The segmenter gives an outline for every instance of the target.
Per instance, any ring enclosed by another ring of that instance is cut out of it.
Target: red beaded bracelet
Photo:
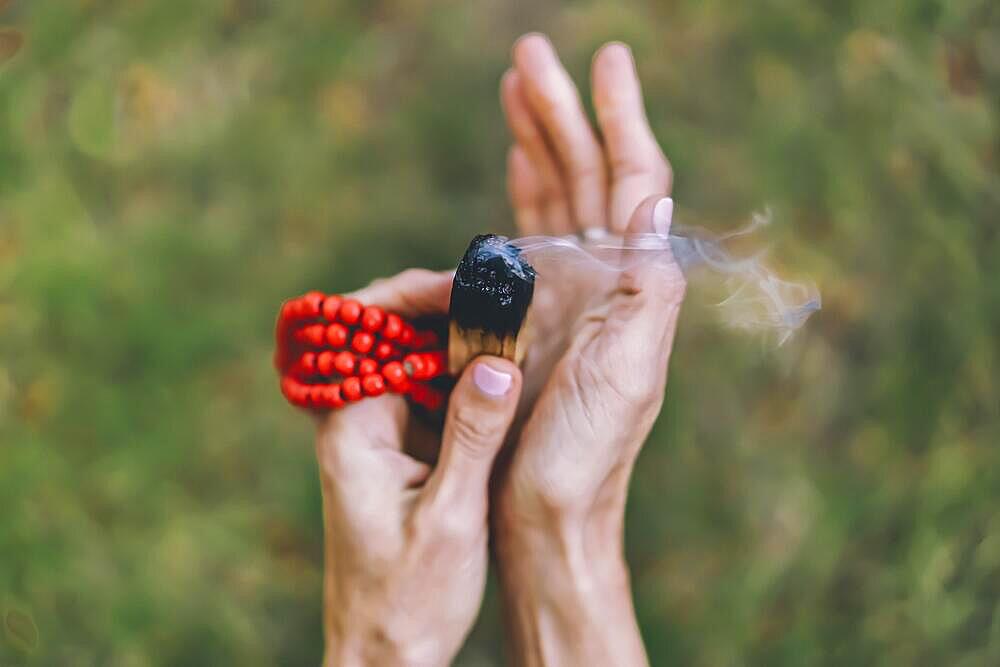
[[[377,306],[366,306],[354,300],[313,291],[284,303],[278,319],[276,365],[281,376],[281,391],[291,403],[300,407],[318,409],[338,408],[346,403],[389,392],[405,395],[419,405],[433,411],[439,409],[444,401],[444,392],[428,383],[446,373],[446,352],[439,348],[439,336],[432,330],[419,330],[395,314],[387,313]]]
[[[389,392],[406,396],[414,403],[432,412],[442,409],[450,383],[445,376],[457,376],[469,361],[479,354],[494,354],[519,362],[525,351],[518,339],[533,294],[535,272],[503,236],[487,235],[475,237],[458,267],[452,290],[447,347],[442,336],[430,328],[418,328],[394,313],[341,296],[312,291],[283,303],[277,322],[275,364],[281,377],[281,390],[290,403],[307,409],[326,410]]]

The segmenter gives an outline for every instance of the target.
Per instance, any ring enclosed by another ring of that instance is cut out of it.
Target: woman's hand
[[[646,658],[634,617],[622,547],[624,508],[631,469],[663,402],[668,363],[685,283],[678,266],[666,252],[659,259],[640,262],[611,281],[574,319],[545,317],[551,306],[543,293],[537,294],[539,340],[551,341],[566,333],[561,346],[543,345],[541,355],[531,350],[526,371],[541,387],[506,468],[499,471],[494,517],[501,576],[520,664],[645,664]],[[521,38],[513,50],[514,67],[503,78],[501,99],[516,142],[510,153],[508,171],[510,196],[522,234],[668,233],[674,204],[668,197],[672,172],[646,120],[639,83],[630,51],[622,44],[606,45],[593,61],[593,94],[603,145],[589,124],[576,88],[547,40],[538,34]]]
[[[448,665],[472,626],[482,600],[487,564],[488,482],[493,462],[508,430],[520,393],[521,377],[516,365],[499,358],[481,357],[466,369],[451,394],[437,465],[433,469],[409,455],[414,429],[405,400],[392,394],[351,404],[322,418],[315,445],[322,479],[326,554],[324,590],[326,665]],[[413,270],[370,286],[350,296],[409,317],[447,312],[452,274]]]

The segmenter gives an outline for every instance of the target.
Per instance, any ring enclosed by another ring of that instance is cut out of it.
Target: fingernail
[[[667,235],[670,229],[674,205],[672,198],[666,197],[657,202],[653,211],[653,226],[655,233],[663,235]]]
[[[611,42],[606,45],[605,49],[608,54],[622,62],[626,62],[631,63],[632,59],[632,54],[631,49],[627,44],[620,42]]]
[[[497,397],[505,395],[510,388],[512,383],[512,375],[491,368],[487,363],[478,363],[473,371],[473,379],[475,384],[483,393]]]

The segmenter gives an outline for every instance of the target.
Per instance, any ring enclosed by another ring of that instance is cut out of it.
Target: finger
[[[406,454],[395,450],[383,450],[382,455],[382,463],[392,471],[394,478],[406,488],[414,488],[424,483],[428,478],[431,472],[431,467],[427,464],[417,460]]]
[[[521,375],[517,366],[506,359],[483,356],[466,368],[452,392],[446,417],[440,459],[426,486],[422,500],[432,515],[462,516],[471,521],[486,521],[488,483],[493,462],[502,445],[513,418],[521,388]]]
[[[366,287],[346,295],[345,298],[355,299],[366,305],[376,305],[405,317],[414,317],[448,312],[453,271],[436,272],[423,269],[409,269],[390,278],[377,280]]]
[[[562,64],[549,40],[541,34],[529,34],[518,40],[513,49],[513,60],[532,115],[539,120],[546,134],[551,140],[571,198],[574,220],[581,229],[604,227],[606,213],[607,181],[604,155],[583,108],[577,88]]]
[[[403,453],[401,443],[407,408],[404,400],[397,396],[384,396],[379,398],[351,404],[333,413],[321,422],[316,439],[316,454],[324,487],[335,497],[349,503],[359,501],[374,489],[384,493],[388,489],[403,490],[421,482],[427,476],[426,466]]]
[[[521,236],[543,234],[542,204],[540,177],[527,155],[525,149],[516,144],[508,151],[508,190],[518,231]]]
[[[644,110],[641,87],[631,51],[625,44],[611,42],[597,52],[592,67],[592,86],[594,103],[599,126],[603,135],[607,159],[611,169],[610,179],[611,183],[609,210],[612,231],[624,232],[630,217],[642,201],[649,196],[669,194],[671,184],[671,172],[667,161],[653,134]]]
[[[663,239],[661,249],[625,251],[636,255],[625,259],[631,268],[623,274],[619,287],[620,305],[626,311],[618,313],[620,320],[629,322],[623,335],[632,341],[622,340],[622,346],[642,346],[643,340],[647,349],[669,349],[686,286],[685,279],[671,252],[668,239],[673,213],[673,200],[668,197],[653,196],[646,199],[638,206],[629,223],[625,238],[635,240],[641,238],[645,242],[634,244],[649,247],[652,233]]]
[[[509,127],[517,143],[522,146],[538,178],[538,195],[544,215],[542,233],[563,234],[571,232],[573,228],[569,203],[558,165],[542,128],[533,116],[524,94],[518,73],[509,69],[501,81],[501,101]]]
[[[386,394],[382,396],[348,404],[325,415],[320,419],[317,434],[317,452],[321,467],[332,475],[350,477],[352,472],[344,467],[354,465],[354,456],[361,450],[388,450],[401,451],[408,414],[408,408],[405,400],[402,396]]]

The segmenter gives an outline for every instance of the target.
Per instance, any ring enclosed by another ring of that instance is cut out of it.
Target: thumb
[[[629,404],[655,406],[658,410],[664,386],[680,308],[686,289],[685,279],[671,252],[668,237],[674,202],[668,197],[654,196],[646,199],[638,206],[629,222],[622,254],[624,268],[612,299],[609,316],[602,330],[603,344],[592,360]]]
[[[440,458],[424,490],[424,502],[450,515],[470,516],[465,511],[471,512],[485,520],[487,508],[488,484],[493,462],[503,443],[513,418],[521,389],[521,372],[513,362],[497,357],[481,356],[466,368],[452,392],[445,421]]]
[[[626,235],[625,263],[630,267],[622,273],[619,294],[630,297],[624,300],[629,303],[627,319],[640,321],[635,333],[648,335],[673,329],[678,311],[686,290],[686,280],[673,254],[669,235],[673,213],[673,201],[670,197],[654,196],[646,199],[637,208],[630,219]],[[655,252],[647,252],[651,247]]]

